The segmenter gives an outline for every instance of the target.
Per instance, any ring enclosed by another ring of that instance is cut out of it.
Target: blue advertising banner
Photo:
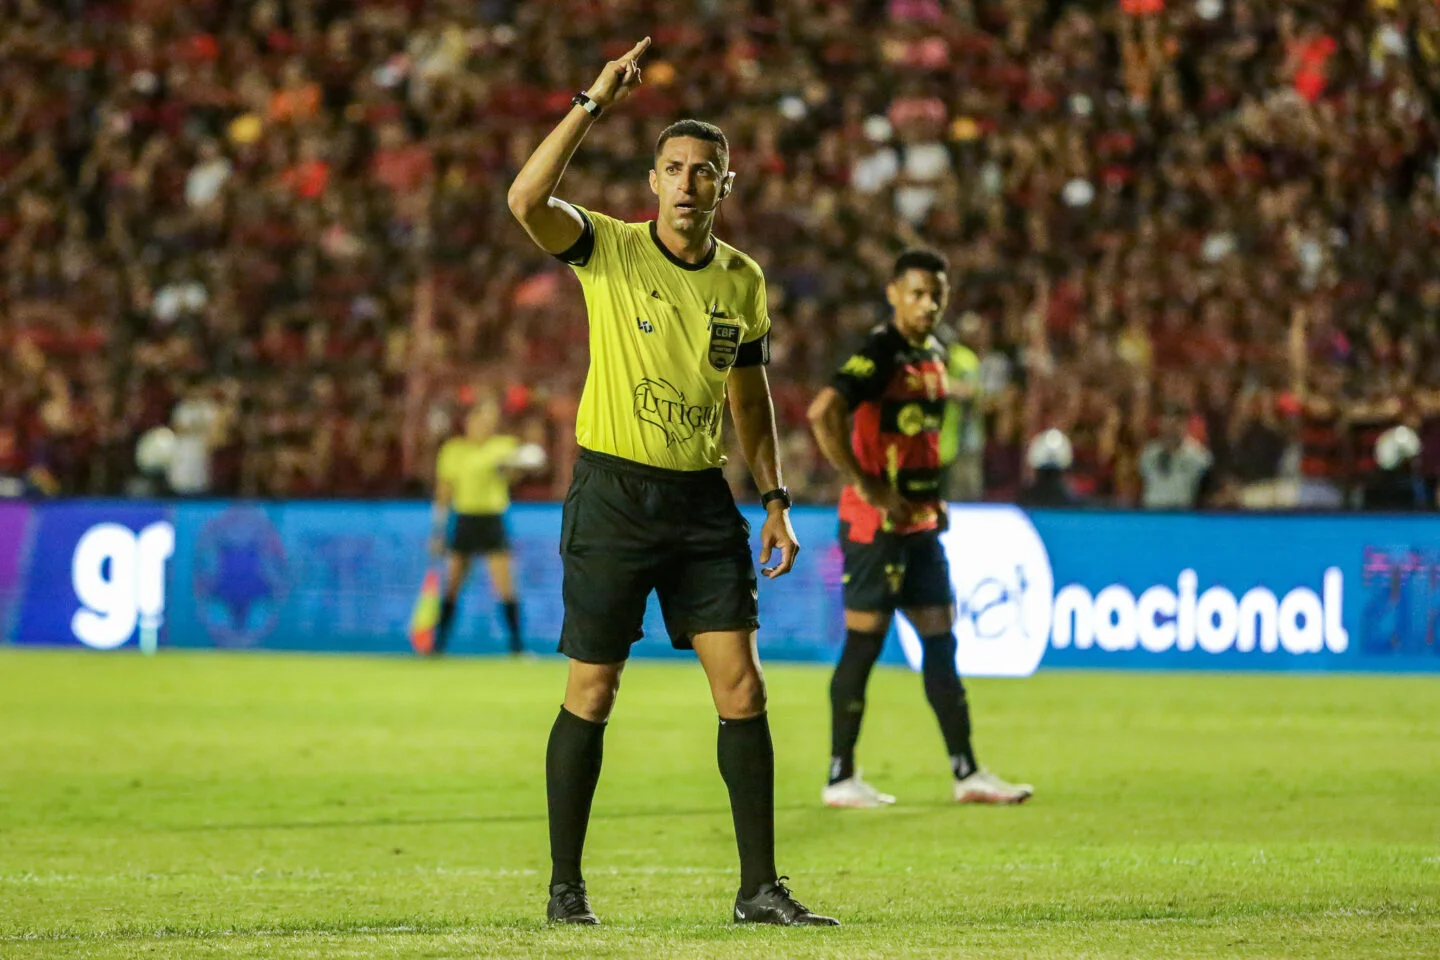
[[[30,507],[22,503],[0,503],[0,642],[12,635],[23,594],[22,564],[28,548],[27,535]]]
[[[955,508],[945,542],[957,595],[958,663],[969,675],[1024,676],[1039,666],[1235,670],[1440,670],[1435,634],[1440,605],[1440,517],[1122,514],[1079,511],[1025,513],[1009,506]],[[919,642],[903,623],[899,638],[911,664],[918,664]]]
[[[1301,516],[1027,512],[1007,506],[955,506],[945,544],[957,597],[958,665],[969,676],[1023,676],[1047,667],[1151,669],[1440,671],[1440,517]],[[409,619],[427,569],[428,506],[420,503],[187,503],[64,502],[0,505],[0,641],[113,648],[131,645],[407,653]],[[843,636],[840,553],[833,510],[803,507],[792,516],[804,549],[794,572],[782,581],[761,581],[762,652],[774,660],[833,661]],[[517,505],[507,519],[524,606],[526,645],[536,652],[553,652],[562,620],[558,506]],[[462,597],[451,649],[458,654],[505,650],[504,632],[481,564]],[[675,657],[653,598],[636,656]],[[919,666],[919,640],[901,619],[885,659]],[[763,514],[746,509],[757,534]]]
[[[267,506],[218,503],[180,506],[176,513],[176,550],[171,573],[174,588],[168,612],[171,643],[184,646],[263,647],[268,649],[408,652],[407,629],[418,590],[432,559],[426,555],[429,509],[418,504],[339,503]],[[762,584],[767,655],[811,660],[839,641],[842,618],[837,587],[840,575],[833,512],[816,510],[796,514],[797,534],[810,545],[787,580]],[[558,547],[560,512],[554,505],[516,505],[506,517],[515,579],[522,593],[527,648],[552,653],[562,624],[561,569]],[[507,650],[503,625],[482,564],[477,564],[460,603],[449,649],[455,653],[493,653]],[[645,621],[645,638],[634,648],[637,656],[675,656],[653,597]]]
[[[110,650],[133,641],[152,647],[162,641],[167,592],[167,565],[174,548],[174,530],[166,507],[150,504],[73,502],[48,505],[31,510],[27,566],[21,571],[22,597],[11,639],[18,644],[81,645]]]

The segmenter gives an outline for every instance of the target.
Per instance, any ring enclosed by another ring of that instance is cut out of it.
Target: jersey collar
[[[710,248],[698,263],[689,263],[675,256],[660,240],[656,221],[649,221],[649,228],[651,239],[658,250],[673,264],[682,269],[690,271],[698,271],[704,269],[713,261],[719,244],[712,235]]]
[[[912,344],[897,327],[892,316],[886,323],[886,332],[892,338],[898,347],[906,351],[921,352],[943,350],[941,343],[933,333],[928,335],[923,343],[919,345]]]

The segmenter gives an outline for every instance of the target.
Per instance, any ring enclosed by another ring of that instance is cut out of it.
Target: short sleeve
[[[894,362],[894,351],[887,348],[883,337],[871,334],[839,367],[831,379],[831,386],[845,399],[851,410],[863,403],[877,399],[882,395],[893,372]]]
[[[763,276],[757,274],[756,284],[747,313],[746,340],[740,345],[734,366],[741,367],[768,365],[770,361],[770,342],[771,320],[768,310],[768,296]]]
[[[569,265],[582,277],[605,268],[609,264],[614,262],[621,223],[613,218],[590,211],[580,206],[571,204],[571,208],[579,215],[583,223],[581,236],[569,248],[554,256]]]
[[[500,435],[493,438],[490,442],[490,454],[495,466],[502,466],[510,460],[520,445],[518,438],[507,435]]]

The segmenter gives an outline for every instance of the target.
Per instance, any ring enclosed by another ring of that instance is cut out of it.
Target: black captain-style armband
[[[587,213],[579,208],[574,208],[583,221],[582,233],[570,247],[563,251],[552,256],[572,266],[583,267],[587,265],[593,253],[596,239],[594,227]]]
[[[746,367],[769,364],[771,359],[770,342],[770,334],[768,330],[764,335],[754,340],[740,344],[733,367]]]

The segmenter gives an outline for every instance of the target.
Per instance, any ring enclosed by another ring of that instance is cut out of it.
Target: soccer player
[[[475,555],[484,557],[493,591],[499,601],[508,632],[509,648],[514,655],[524,652],[520,608],[512,576],[511,559],[503,517],[509,506],[509,485],[515,472],[544,465],[543,451],[536,445],[522,445],[516,437],[496,434],[500,416],[500,403],[493,397],[483,397],[467,416],[464,436],[451,438],[442,445],[438,456],[433,517],[432,553],[446,552],[446,580],[432,653],[440,656],[446,649],[459,597]],[[449,527],[448,543],[443,533]]]
[[[938,440],[950,391],[945,351],[932,332],[945,309],[949,294],[945,260],[933,252],[911,249],[898,256],[886,291],[893,319],[874,329],[813,402],[808,414],[822,452],[847,482],[840,501],[846,640],[831,683],[832,751],[829,781],[821,793],[824,804],[835,807],[879,807],[896,801],[864,781],[855,767],[855,751],[865,707],[866,686],[897,608],[903,611],[922,639],[924,690],[940,726],[951,763],[954,801],[1007,804],[1023,802],[1033,794],[1030,785],[1011,785],[979,766],[974,756],[967,698],[956,668],[955,601],[941,535],[949,516],[939,493],[942,469]]]
[[[776,872],[774,854],[774,755],[755,636],[758,623],[757,580],[745,522],[721,473],[721,423],[726,396],[740,443],[768,513],[760,536],[762,565],[778,550],[780,561],[763,573],[772,579],[790,571],[798,550],[781,475],[773,410],[765,369],[770,321],[762,272],[752,259],[712,235],[713,216],[734,185],[726,138],[717,127],[690,119],[673,124],[659,136],[649,180],[660,210],[652,223],[625,223],[554,197],[564,170],[590,126],[641,82],[639,59],[650,43],[647,37],[605,68],[523,166],[508,193],[509,206],[537,245],[571,265],[583,288],[589,319],[590,364],[576,420],[580,455],[563,511],[561,537],[564,616],[559,648],[570,660],[564,702],[551,732],[546,760],[552,874],[547,915],[554,922],[596,924],[581,871],[582,849],[601,764],[603,737],[631,646],[639,637],[648,594],[657,592],[673,646],[694,651],[707,675],[719,719],[717,760],[730,797],[742,875],[732,918],[738,923],[834,925],[797,902]]]

